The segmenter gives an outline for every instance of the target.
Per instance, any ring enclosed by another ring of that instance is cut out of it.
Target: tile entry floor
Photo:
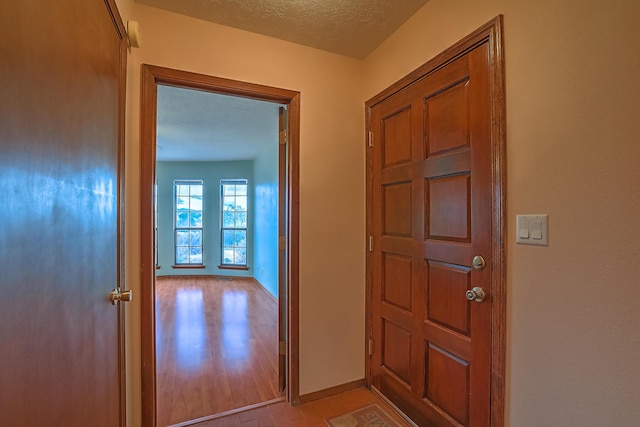
[[[403,427],[410,427],[410,425],[394,412],[385,402],[372,392],[363,387],[303,404],[293,407],[284,402],[277,403],[194,425],[198,427],[319,427],[326,427],[325,418],[331,418],[371,404],[376,403],[388,413]]]

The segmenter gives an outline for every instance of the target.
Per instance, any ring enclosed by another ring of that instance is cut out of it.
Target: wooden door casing
[[[0,339],[4,344],[0,357],[0,412],[3,424],[20,426],[49,425],[115,427],[123,423],[122,331],[121,310],[109,302],[110,291],[120,284],[121,205],[123,123],[126,56],[126,34],[114,2],[110,0],[71,0],[64,2],[26,0],[19,2],[4,2],[0,8],[0,22],[5,33],[0,40],[2,63],[0,67],[0,180],[3,190],[0,194],[0,246],[0,289],[4,297],[0,300]]]
[[[499,107],[502,97],[502,67],[495,61],[496,52],[500,51],[501,16],[368,102],[368,127],[372,133],[373,145],[368,154],[368,229],[374,243],[368,259],[368,330],[374,349],[367,365],[370,383],[420,425],[486,427],[502,423],[504,293],[503,272],[502,187],[503,107]],[[474,286],[482,286],[489,296],[482,303],[466,301],[465,292]],[[474,255],[482,255],[489,263],[483,271],[471,268]]]

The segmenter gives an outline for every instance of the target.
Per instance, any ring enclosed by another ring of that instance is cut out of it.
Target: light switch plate
[[[548,214],[538,214],[536,215],[530,214],[528,215],[517,215],[516,243],[519,244],[535,245],[548,246]]]

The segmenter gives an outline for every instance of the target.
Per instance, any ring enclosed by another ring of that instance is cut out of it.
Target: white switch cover
[[[517,215],[516,243],[521,244],[548,246],[548,214],[541,214],[539,215]]]

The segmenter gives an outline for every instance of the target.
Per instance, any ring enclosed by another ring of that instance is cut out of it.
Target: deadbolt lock
[[[486,266],[486,262],[482,256],[478,255],[474,257],[472,262],[474,269],[479,270],[484,270]]]

